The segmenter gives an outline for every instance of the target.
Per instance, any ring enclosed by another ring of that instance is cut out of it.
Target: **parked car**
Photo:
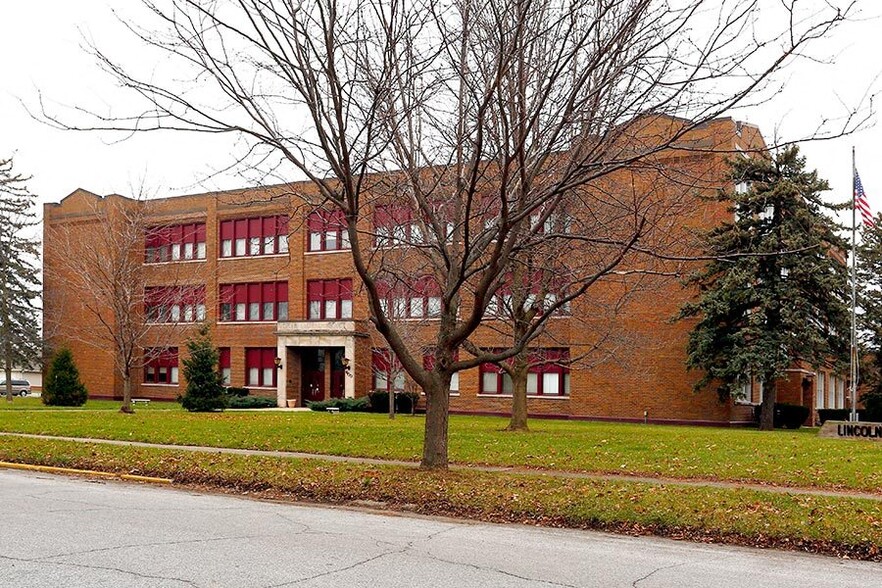
[[[11,380],[12,386],[13,394],[23,397],[27,396],[31,390],[29,382],[25,380],[16,380]],[[4,379],[0,384],[0,395],[6,394],[6,382]]]

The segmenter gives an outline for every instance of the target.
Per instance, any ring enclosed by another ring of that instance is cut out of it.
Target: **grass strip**
[[[328,503],[369,503],[393,509],[495,522],[508,522],[666,536],[683,539],[793,549],[882,562],[882,504],[876,501],[847,498],[781,494],[751,490],[672,486],[610,481],[564,479],[533,475],[457,471],[440,473],[390,466],[373,466],[301,460],[109,446],[57,441],[36,442],[24,439],[0,438],[0,460],[13,462],[170,478],[176,483],[268,497]]]
[[[666,426],[531,419],[529,434],[504,432],[507,421],[498,417],[450,416],[450,459],[454,463],[522,467],[563,471],[624,474],[755,483],[809,488],[879,492],[882,487],[882,443],[818,438],[814,431],[760,431],[703,427]],[[115,403],[111,410],[3,410],[0,402],[0,431],[245,449],[294,451],[409,461],[420,460],[424,418],[401,416],[391,421],[383,415],[347,413],[334,416],[322,413],[281,412],[190,414],[171,404],[151,403],[151,409],[138,408],[135,415],[119,414]]]

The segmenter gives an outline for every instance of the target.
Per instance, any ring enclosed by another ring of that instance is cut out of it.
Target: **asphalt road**
[[[205,495],[165,488],[0,470],[0,586],[17,588],[186,587],[400,587],[467,588],[575,586],[594,587],[797,587],[878,586],[882,580],[882,565],[791,553],[702,545],[658,539],[624,537],[598,533],[483,524],[404,516],[390,516],[354,510],[282,504],[218,495]]]

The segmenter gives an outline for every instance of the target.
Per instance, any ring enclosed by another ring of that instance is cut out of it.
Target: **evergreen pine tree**
[[[772,429],[777,379],[798,359],[815,366],[833,362],[840,366],[847,365],[849,342],[849,315],[847,301],[847,269],[844,261],[845,243],[836,233],[840,227],[823,211],[841,208],[826,204],[819,195],[829,187],[814,171],[804,171],[805,161],[795,146],[782,150],[772,159],[762,157],[740,158],[733,162],[731,178],[738,188],[719,194],[720,200],[729,204],[735,220],[720,225],[706,235],[709,254],[715,258],[689,280],[700,289],[699,299],[684,306],[680,317],[699,317],[687,344],[687,366],[704,370],[705,376],[695,385],[698,390],[716,381],[721,398],[733,396],[737,387],[753,375],[765,385],[759,427],[764,430]]]
[[[226,406],[226,400],[224,392],[223,378],[217,369],[219,354],[217,349],[213,346],[207,325],[199,329],[198,337],[188,340],[187,345],[190,357],[183,360],[184,366],[184,374],[187,381],[186,391],[181,400],[184,409],[198,412],[222,409]]]
[[[12,401],[12,371],[14,366],[21,368],[37,365],[41,351],[36,301],[40,291],[39,273],[36,264],[39,257],[39,241],[24,234],[38,225],[35,208],[35,196],[29,193],[25,185],[27,178],[13,172],[13,163],[11,159],[0,159],[0,363],[3,367],[6,384],[5,391],[7,401]]]
[[[80,406],[86,403],[87,397],[87,390],[80,380],[78,370],[74,362],[73,356],[70,350],[66,348],[62,348],[54,355],[43,387],[42,400],[44,404],[52,406]]]

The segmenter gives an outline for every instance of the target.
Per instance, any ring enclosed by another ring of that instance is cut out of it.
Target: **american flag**
[[[854,169],[854,205],[856,209],[860,211],[864,225],[871,228],[875,226],[872,213],[861,182],[857,169]]]

